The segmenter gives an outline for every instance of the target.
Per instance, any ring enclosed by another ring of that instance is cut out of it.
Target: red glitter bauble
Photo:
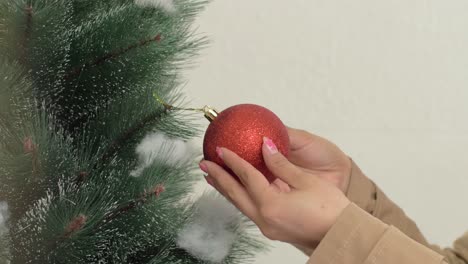
[[[226,109],[220,113],[211,123],[206,131],[203,145],[204,157],[206,160],[213,161],[232,173],[218,156],[216,152],[216,147],[224,147],[233,151],[260,171],[271,183],[275,178],[268,169],[263,159],[262,151],[263,137],[267,137],[273,140],[282,154],[288,156],[290,143],[287,128],[277,116],[271,111],[261,106],[250,104],[240,104]]]

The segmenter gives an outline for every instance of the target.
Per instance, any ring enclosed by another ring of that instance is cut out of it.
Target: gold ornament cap
[[[208,120],[210,122],[214,121],[217,117],[219,113],[213,108],[209,106],[204,106],[203,109],[204,115]]]

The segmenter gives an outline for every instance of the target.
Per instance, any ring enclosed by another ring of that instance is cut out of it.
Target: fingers
[[[321,166],[325,163],[329,162],[330,152],[337,148],[327,140],[319,136],[315,135],[303,130],[288,128],[288,132],[290,140],[290,152],[288,156],[289,161],[297,166],[305,168],[309,168],[313,167],[317,168],[317,164]]]
[[[309,144],[313,141],[319,138],[319,137],[308,132],[304,130],[297,129],[289,127],[287,127],[289,137],[290,141],[290,148],[293,152]]]
[[[288,184],[281,180],[282,179],[276,178],[271,184],[271,186],[276,187],[278,192],[290,192],[291,190],[291,188]]]
[[[283,155],[279,152],[277,147],[271,139],[264,137],[264,143],[262,149],[264,159],[267,166],[272,173],[277,177],[282,180],[289,185],[297,189],[306,186],[307,182],[302,172],[298,167],[293,164]]]
[[[258,211],[254,203],[245,189],[239,182],[235,180],[233,176],[231,175],[221,167],[215,163],[208,161],[202,161],[200,164],[200,168],[208,174],[206,178],[209,183],[244,214],[254,222],[258,221]]]
[[[228,149],[224,148],[217,148],[217,152],[220,157],[224,162],[239,178],[254,201],[260,203],[268,198],[264,196],[268,196],[268,192],[270,187],[270,184],[264,175],[259,172],[256,168],[233,152]]]

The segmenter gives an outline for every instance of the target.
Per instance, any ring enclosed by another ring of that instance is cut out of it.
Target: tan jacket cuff
[[[376,243],[386,230],[387,226],[373,217],[369,217],[368,214],[352,202],[343,212],[321,242],[312,255],[308,263],[312,263],[316,264],[323,263],[363,263]]]
[[[346,195],[350,201],[354,203],[358,206],[363,209],[368,213],[373,214],[376,206],[377,195],[378,189],[376,185],[372,181],[367,178],[351,158],[352,166],[351,173],[348,188]]]
[[[312,255],[308,263],[311,264],[332,263],[365,264],[377,263],[382,264],[393,263],[406,264],[413,263],[438,264],[442,263],[443,257],[407,237],[397,229],[384,223],[370,215],[355,204],[351,203],[342,213],[335,224],[329,231]]]

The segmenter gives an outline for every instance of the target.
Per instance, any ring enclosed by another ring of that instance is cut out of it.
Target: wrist
[[[351,203],[351,202],[346,196],[342,195],[340,195],[336,201],[329,207],[324,206],[324,210],[323,214],[325,217],[324,225],[321,233],[316,242],[319,242],[313,245],[315,245],[319,243],[326,235],[329,231],[335,224],[345,210]]]
[[[308,236],[309,239],[313,237],[313,240],[305,240],[300,243],[295,244],[299,249],[306,253],[310,254],[321,242],[325,238],[327,234],[333,227],[346,209],[351,203],[345,196],[336,201],[332,205],[324,206],[323,217],[321,223],[316,222],[315,227],[318,227],[320,231],[316,230]],[[322,223],[321,227],[318,226]]]

